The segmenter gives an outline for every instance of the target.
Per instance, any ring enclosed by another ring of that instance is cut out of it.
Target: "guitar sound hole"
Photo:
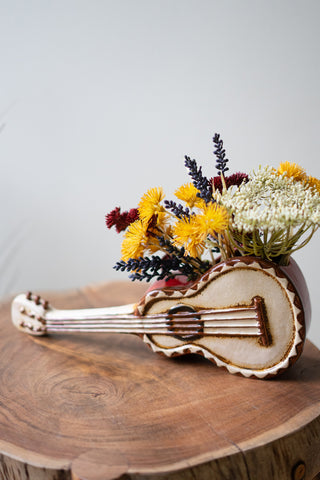
[[[169,309],[167,318],[168,324],[168,331],[176,338],[183,341],[189,341],[198,339],[202,337],[203,333],[203,322],[200,315],[197,315],[197,313],[191,306],[185,305],[177,305]]]

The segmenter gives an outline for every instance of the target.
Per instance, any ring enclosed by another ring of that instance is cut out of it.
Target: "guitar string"
[[[70,319],[63,321],[49,320],[45,320],[44,324],[53,326],[56,325],[69,325],[88,326],[96,324],[108,326],[117,326],[121,327],[132,326],[138,326],[145,325],[146,327],[151,326],[174,325],[176,324],[181,326],[184,325],[188,326],[189,325],[203,323],[209,326],[223,327],[227,324],[234,324],[234,326],[252,326],[258,323],[258,317],[238,317],[240,318],[216,319],[195,319],[197,318],[189,319],[180,319],[178,318],[173,321],[169,318],[160,321],[150,321],[146,322],[143,318],[134,318],[130,321],[114,319],[104,320],[99,319],[81,320],[74,320]]]
[[[97,332],[116,333],[147,333],[152,334],[168,332],[172,334],[179,334],[198,333],[201,331],[206,334],[228,333],[232,330],[239,333],[248,334],[261,334],[259,322],[252,322],[239,324],[237,321],[230,321],[229,324],[224,323],[220,324],[200,321],[198,324],[191,321],[184,323],[170,324],[170,322],[153,324],[136,323],[112,324],[101,322],[96,322],[88,324],[79,323],[75,321],[66,323],[60,323],[48,322],[46,326],[48,332],[59,331]]]
[[[245,312],[253,312],[257,311],[257,307],[253,306],[251,307],[228,308],[222,309],[200,310],[192,312],[168,313],[161,313],[149,315],[145,315],[139,318],[154,320],[171,317],[172,318],[190,318],[201,315],[220,315],[232,313]],[[92,308],[92,312],[89,313],[81,311],[77,312],[58,310],[54,311],[49,311],[46,313],[46,317],[51,320],[67,320],[71,319],[70,314],[71,312],[73,316],[72,318],[76,318],[78,314],[80,316],[79,321],[83,315],[85,315],[87,320],[99,318],[100,320],[115,318],[121,317],[120,318],[129,320],[133,317],[138,317],[134,313],[128,314],[123,314],[119,313],[111,314],[109,313],[97,315]]]
[[[163,334],[175,336],[173,335],[196,335],[200,334],[203,336],[216,335],[239,336],[261,336],[262,334],[258,328],[244,329],[240,330],[235,328],[226,329],[228,328],[213,330],[207,329],[204,331],[197,329],[186,329],[182,330],[178,329],[168,330],[167,328],[157,329],[147,331],[144,329],[127,329],[122,332],[118,329],[92,328],[80,328],[82,329],[72,328],[51,327],[47,328],[47,333],[61,332],[66,333],[70,332],[81,333],[112,333],[143,334],[154,335],[159,334],[159,335]]]
[[[213,310],[192,312],[177,314],[164,313],[142,316],[140,317],[134,314],[126,315],[113,315],[111,314],[103,316],[95,316],[78,318],[75,313],[73,317],[67,316],[64,317],[56,314],[56,312],[48,312],[44,317],[46,322],[64,323],[69,321],[72,322],[78,321],[79,322],[104,321],[126,323],[127,321],[140,320],[146,323],[163,323],[163,319],[175,321],[175,322],[193,320],[198,317],[209,316],[206,320],[226,321],[230,320],[230,314],[235,313],[243,313],[247,312],[249,315],[251,312],[255,315],[249,316],[239,316],[237,320],[248,320],[257,318],[257,309],[253,307],[251,308],[243,308],[240,310],[235,309],[221,312]]]

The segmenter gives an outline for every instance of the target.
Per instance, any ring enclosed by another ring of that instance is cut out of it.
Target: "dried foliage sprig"
[[[114,265],[116,270],[129,272],[132,280],[168,279],[181,275],[194,279],[205,273],[218,258],[222,260],[241,255],[251,255],[276,262],[281,265],[286,265],[292,253],[306,245],[320,226],[320,180],[307,175],[304,169],[298,165],[288,162],[282,162],[277,169],[267,166],[249,174],[239,172],[226,177],[228,160],[219,133],[213,137],[219,175],[209,180],[202,172],[196,161],[186,156],[185,163],[193,182],[184,184],[175,191],[175,195],[181,203],[171,200],[166,200],[161,187],[149,189],[142,197],[137,208],[121,213],[119,206],[106,215],[106,223],[109,228],[115,227],[118,232],[125,231],[121,249],[122,259]]]

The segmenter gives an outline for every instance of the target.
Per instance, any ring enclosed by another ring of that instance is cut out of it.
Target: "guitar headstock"
[[[32,335],[39,336],[46,334],[46,329],[45,312],[50,308],[48,302],[42,299],[38,296],[29,292],[26,294],[21,294],[16,297],[15,298],[12,303],[12,322],[19,330]]]

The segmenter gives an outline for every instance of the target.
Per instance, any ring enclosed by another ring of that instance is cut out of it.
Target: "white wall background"
[[[188,180],[183,161],[185,153],[196,158],[208,176],[215,174],[211,137],[217,130],[224,140],[232,171],[246,170],[268,163],[274,165],[286,160],[301,164],[314,176],[320,177],[319,155],[320,147],[320,51],[320,3],[316,0],[119,0],[49,0],[34,1],[0,0],[0,163],[1,167],[0,184],[0,292],[1,296],[27,289],[61,289],[126,277],[113,271],[112,267],[120,255],[120,237],[105,228],[104,215],[115,206],[134,207],[148,187],[163,185],[170,196],[176,187]],[[319,268],[319,233],[297,257],[309,284],[313,307],[313,324],[309,336],[320,348]]]

